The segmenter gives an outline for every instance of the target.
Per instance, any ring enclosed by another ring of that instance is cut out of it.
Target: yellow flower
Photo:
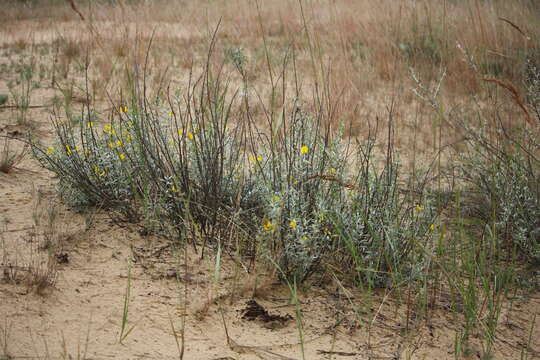
[[[188,133],[187,136],[189,140],[193,140],[194,137],[192,133]]]
[[[123,144],[121,140],[117,140],[116,142],[116,146],[119,147],[121,147]]]
[[[78,151],[82,148],[78,145],[77,145],[73,148],[77,151]]]
[[[124,160],[126,156],[125,154],[121,153],[120,155],[119,153],[119,158],[120,160]]]
[[[102,171],[99,167],[95,166],[94,168],[94,172],[97,173],[95,174],[101,177],[105,176],[106,174],[104,170]]]
[[[253,163],[257,162],[261,162],[263,160],[262,156],[258,155],[260,156],[251,156],[249,157],[249,161]]]
[[[172,185],[171,187],[171,191],[175,193],[178,192],[177,187],[176,189],[175,185]]]
[[[309,148],[305,145],[303,145],[300,150],[300,153],[303,154],[307,154],[309,152]]]
[[[116,133],[114,129],[111,124],[107,124],[103,126],[103,131],[106,133],[110,134],[114,134]]]
[[[431,224],[429,228],[430,231],[434,231],[435,229],[435,225],[433,224]]]
[[[272,197],[272,201],[276,201],[276,202],[281,200],[281,198],[277,195],[273,195]]]
[[[113,143],[109,141],[108,144],[109,148],[113,148],[114,146],[114,144]]]
[[[177,132],[180,137],[184,136],[183,135],[183,130],[182,129],[178,129]]]
[[[128,111],[128,110],[127,106],[122,107],[122,105],[119,109],[120,113],[127,113]]]
[[[51,155],[51,153],[52,155],[55,151],[54,147],[48,147],[47,150],[47,154]]]
[[[87,123],[87,127],[90,128],[94,126],[94,123],[90,121],[90,122]]]
[[[169,113],[170,118],[171,117],[175,114],[171,111]]]
[[[308,237],[305,235],[304,234],[301,238],[302,243],[303,242],[307,242],[308,241]]]
[[[422,211],[423,209],[423,207],[419,204],[417,204],[415,208],[416,211]]]
[[[72,153],[72,149],[71,151],[70,145],[66,145],[66,152],[69,157]]]
[[[274,224],[270,221],[269,220],[265,222],[263,226],[263,230],[267,232],[271,232],[275,230],[275,228]]]
[[[295,230],[297,226],[298,225],[296,221],[294,221],[294,220],[290,222],[289,225],[293,230]]]

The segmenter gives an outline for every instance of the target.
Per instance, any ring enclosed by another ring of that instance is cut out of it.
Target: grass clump
[[[535,155],[539,144],[537,135],[525,131],[515,136],[521,137],[516,144],[514,136],[506,138],[507,134],[502,134],[503,143],[494,143],[486,139],[486,135],[478,132],[470,140],[473,144],[474,148],[463,163],[463,171],[465,177],[473,187],[475,199],[472,211],[485,223],[495,220],[498,233],[507,240],[507,246],[510,251],[514,246],[525,256],[536,263],[540,264],[540,201],[539,164],[538,159]],[[526,144],[530,145],[526,148],[520,148]]]
[[[93,121],[88,121],[84,115],[80,122],[81,126],[76,128],[65,122],[55,122],[58,142],[53,145],[39,151],[34,147],[35,154],[44,166],[59,176],[58,188],[65,202],[74,209],[80,211],[94,207],[99,207],[107,209],[118,209],[122,213],[132,219],[136,219],[136,213],[131,206],[131,202],[134,197],[135,185],[132,175],[136,165],[128,159],[137,159],[134,155],[136,150],[132,142],[131,128],[129,119],[121,124],[114,122],[104,124],[101,128]]]
[[[503,240],[501,244],[511,254],[515,250],[535,264],[540,264],[540,162],[539,154],[540,142],[538,107],[534,99],[538,99],[538,90],[533,79],[528,89],[532,108],[536,112],[536,116],[525,113],[525,120],[511,121],[502,118],[495,121],[485,121],[479,126],[463,125],[468,133],[467,142],[469,148],[461,162],[461,168],[464,177],[470,185],[472,193],[469,212],[486,224],[494,223],[497,235]]]
[[[17,124],[24,126],[29,125],[28,112],[30,105],[32,93],[35,87],[34,76],[35,78],[35,60],[33,56],[27,61],[21,60],[16,69],[18,75],[14,81],[8,81],[8,89],[17,111]]]
[[[343,138],[339,132],[330,136],[330,128],[317,127],[317,119],[301,111],[295,111],[288,123],[283,123],[284,134],[264,147],[273,150],[252,157],[255,173],[263,187],[265,202],[261,230],[262,241],[279,255],[277,261],[283,274],[292,282],[301,283],[323,266],[346,273],[348,277],[360,282],[367,282],[372,287],[390,286],[392,274],[400,273],[405,277],[412,276],[422,268],[422,262],[412,256],[416,241],[425,242],[430,240],[430,232],[436,213],[429,203],[420,204],[398,192],[401,179],[400,166],[392,148],[378,160],[375,151],[376,139],[372,136],[364,143],[353,144]]]
[[[8,137],[4,137],[2,150],[0,152],[0,172],[9,173],[24,159],[28,152],[29,147],[25,145],[22,150],[18,151],[12,150],[11,145],[12,140]]]
[[[289,282],[302,283],[320,270],[330,267],[346,273],[352,278],[369,282],[371,286],[389,286],[391,274],[401,273],[408,278],[421,271],[422,263],[413,253],[414,243],[430,241],[430,227],[436,214],[429,203],[400,194],[401,178],[399,163],[392,147],[378,160],[374,150],[378,140],[371,135],[365,144],[353,144],[338,132],[334,134],[322,110],[312,112],[302,109],[299,102],[283,103],[280,111],[268,116],[268,126],[257,125],[253,120],[252,106],[230,89],[228,81],[222,78],[223,64],[216,68],[206,67],[199,78],[193,78],[184,94],[168,95],[166,100],[145,98],[144,84],[133,79],[143,79],[143,74],[131,74],[131,96],[112,111],[108,121],[100,122],[87,104],[77,122],[55,120],[56,144],[47,148],[34,144],[34,153],[43,165],[59,177],[58,188],[66,203],[81,212],[95,207],[118,212],[120,220],[139,223],[148,231],[191,239],[192,246],[235,249],[241,256],[254,258],[262,254],[278,265]]]

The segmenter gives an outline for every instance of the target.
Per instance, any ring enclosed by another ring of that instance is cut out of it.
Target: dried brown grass
[[[1,142],[3,142],[3,146],[0,150],[0,172],[7,174],[13,171],[20,162],[23,161],[27,154],[29,149],[26,145],[21,148],[23,149],[14,150],[12,142],[15,141],[8,137],[4,137],[0,136]]]
[[[127,71],[133,70],[133,64],[143,64],[155,74],[148,85],[160,86],[163,74],[173,83],[180,84],[187,79],[187,69],[204,64],[209,38],[216,25],[220,23],[214,57],[216,63],[222,61],[228,48],[242,49],[248,60],[244,75],[261,98],[268,98],[272,79],[268,73],[268,62],[276,75],[280,73],[284,55],[294,53],[298,83],[307,101],[323,90],[333,98],[334,118],[347,124],[347,135],[361,136],[377,118],[387,116],[389,99],[400,97],[396,109],[403,121],[402,128],[425,132],[419,138],[427,144],[432,142],[430,120],[410,105],[414,97],[410,89],[415,86],[410,77],[410,67],[428,84],[435,81],[440,69],[445,69],[447,75],[442,86],[442,101],[449,105],[471,94],[481,94],[490,86],[481,79],[488,78],[512,85],[519,91],[524,79],[525,60],[540,57],[540,24],[537,20],[539,6],[528,0],[503,1],[451,0],[438,1],[422,0],[307,1],[299,0],[277,0],[257,3],[245,0],[205,2],[196,1],[174,2],[163,1],[143,2],[117,1],[114,6],[105,2],[74,2],[85,21],[64,1],[39,2],[31,6],[22,6],[18,1],[3,11],[7,19],[3,42],[15,45],[22,39],[51,42],[60,35],[65,40],[57,60],[60,75],[66,78],[74,76],[72,64],[88,56],[93,98],[107,99],[125,86]],[[145,53],[152,39],[152,55],[147,60]],[[316,81],[321,89],[307,87]],[[474,59],[477,69],[471,67],[470,58]],[[232,79],[240,86],[240,76]],[[266,57],[264,40],[270,52]],[[402,138],[407,140],[409,132],[405,131]],[[304,10],[304,19],[301,14],[300,3]]]

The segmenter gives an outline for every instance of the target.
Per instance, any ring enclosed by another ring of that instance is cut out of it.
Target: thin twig
[[[85,21],[85,17],[83,15],[78,9],[75,4],[73,0],[67,0],[70,4],[72,9],[78,14],[81,19],[81,20]]]
[[[530,117],[529,113],[526,108],[525,105],[521,99],[518,92],[514,86],[513,85],[494,78],[482,78],[483,81],[490,82],[494,83],[510,92],[515,103],[522,109],[525,114],[527,122],[531,125],[532,125],[532,121]]]

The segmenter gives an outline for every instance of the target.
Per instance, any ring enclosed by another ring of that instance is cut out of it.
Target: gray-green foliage
[[[377,160],[374,149],[375,139],[370,139],[364,144],[352,144],[337,132],[333,134],[319,127],[315,118],[301,111],[295,111],[282,126],[284,135],[278,136],[264,145],[267,150],[251,157],[257,182],[262,185],[264,197],[264,212],[260,233],[266,243],[279,250],[277,259],[282,273],[292,281],[302,282],[323,265],[347,268],[347,272],[360,281],[368,281],[371,286],[388,286],[393,273],[400,272],[404,278],[415,278],[421,271],[426,263],[416,250],[416,241],[424,244],[431,239],[431,228],[435,215],[429,203],[419,204],[399,192],[399,162],[392,156],[393,151]]]
[[[540,262],[540,162],[538,156],[538,151],[540,144],[537,129],[523,128],[510,134],[502,130],[498,132],[495,139],[487,135],[485,131],[469,128],[469,141],[470,149],[460,163],[464,177],[473,186],[472,190],[476,200],[472,202],[473,214],[487,223],[495,221],[499,233],[506,239],[511,240],[511,247],[515,246],[523,255],[536,262]]]
[[[301,282],[320,269],[322,264],[351,267],[352,274],[377,286],[387,284],[391,272],[404,270],[407,278],[422,269],[422,261],[412,256],[415,241],[430,241],[428,228],[434,215],[425,203],[422,211],[413,211],[415,203],[398,192],[399,166],[394,160],[380,164],[375,161],[373,138],[363,145],[352,145],[338,133],[332,135],[312,116],[295,105],[289,113],[286,109],[279,130],[272,134],[263,129],[257,129],[261,142],[248,151],[243,124],[231,122],[226,88],[199,83],[201,93],[176,108],[169,104],[156,103],[141,109],[134,100],[131,106],[115,109],[112,123],[98,123],[94,116],[80,116],[76,126],[71,122],[56,122],[57,144],[47,149],[34,146],[34,152],[44,166],[57,174],[59,189],[66,203],[79,210],[96,207],[120,211],[128,221],[144,221],[148,224],[160,224],[156,230],[168,228],[185,234],[187,217],[197,225],[197,232],[211,243],[217,239],[230,238],[231,231],[241,232],[244,243],[242,249],[251,255],[260,244],[267,249],[288,278]],[[414,260],[415,266],[405,265]]]
[[[35,59],[32,55],[28,61],[22,60],[20,64],[17,64],[16,71],[18,74],[14,81],[8,81],[8,90],[10,91],[11,97],[17,108],[17,113],[18,117],[17,120],[20,125],[27,125],[27,113],[30,106],[31,94],[35,87],[34,84]]]
[[[116,208],[126,213],[135,214],[130,210],[137,188],[136,179],[133,175],[140,165],[134,138],[133,123],[126,114],[122,122],[105,124],[102,129],[95,121],[85,121],[91,117],[80,117],[78,126],[65,122],[56,122],[57,143],[44,150],[34,146],[34,153],[44,166],[57,174],[59,179],[58,186],[64,201],[75,209],[80,211],[93,207]]]
[[[251,157],[254,174],[262,188],[264,199],[264,214],[260,233],[267,239],[271,239],[272,247],[279,250],[279,263],[284,273],[300,282],[304,280],[315,271],[325,255],[334,250],[336,245],[335,236],[332,232],[332,213],[338,202],[343,201],[343,190],[339,179],[343,174],[345,163],[345,153],[338,135],[331,139],[325,134],[321,134],[313,117],[298,109],[290,114],[288,122],[281,124],[284,135],[269,139],[260,153]]]
[[[540,67],[539,69],[540,64],[534,62],[533,60],[529,59],[526,64],[526,83],[525,83],[527,90],[527,99],[536,116],[536,120],[540,121]]]

